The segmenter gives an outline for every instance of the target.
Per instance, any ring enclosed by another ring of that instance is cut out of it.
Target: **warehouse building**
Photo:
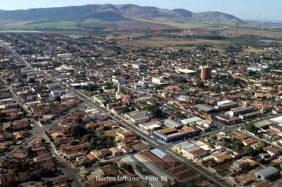
[[[181,153],[183,156],[189,159],[199,159],[204,157],[208,155],[208,152],[199,147],[192,143],[188,141],[184,142],[182,142],[178,144],[174,145],[173,150],[174,148],[174,151]]]
[[[232,117],[237,116],[248,113],[256,111],[255,110],[255,108],[251,106],[249,107],[239,107],[233,108],[229,111],[229,115]]]
[[[178,128],[182,126],[183,125],[178,122],[174,120],[170,119],[166,119],[164,122],[165,126],[172,128]]]
[[[260,179],[265,180],[270,180],[276,178],[280,176],[280,173],[278,169],[272,166],[268,166],[270,167],[267,167],[254,173],[255,176]]]
[[[185,126],[180,129],[172,128],[167,128],[162,130],[156,131],[153,132],[153,135],[158,139],[164,142],[171,142],[176,141],[187,138],[192,137],[198,134],[199,134],[200,130],[191,127]]]

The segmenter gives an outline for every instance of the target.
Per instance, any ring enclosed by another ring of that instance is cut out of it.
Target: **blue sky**
[[[282,21],[282,0],[3,0],[0,4],[0,9],[8,10],[21,9],[35,8],[44,7],[55,7],[75,5],[94,4],[101,4],[105,3],[118,4],[124,4],[128,3],[141,5],[152,6],[171,9],[176,8],[184,8],[195,12],[208,11],[219,11],[232,14],[239,17],[243,19],[270,20],[276,21],[277,20]]]

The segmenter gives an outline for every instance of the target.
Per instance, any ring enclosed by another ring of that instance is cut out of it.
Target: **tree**
[[[114,138],[112,137],[106,137],[105,140],[105,144],[107,148],[112,147],[114,144]]]
[[[201,81],[197,82],[197,87],[201,89],[204,89],[205,88],[205,84]]]
[[[41,139],[41,143],[44,144],[46,143],[46,140],[45,139]]]
[[[96,137],[91,139],[91,148],[94,149],[98,149],[109,148],[113,146],[114,144],[114,138],[112,137],[103,136],[101,137]]]
[[[232,141],[231,141],[229,145],[230,145],[230,148],[238,152],[243,149],[240,149],[243,147],[243,143],[239,141],[235,140],[234,140]]]
[[[61,97],[59,96],[57,97],[55,97],[54,100],[55,101],[61,102]]]
[[[27,157],[31,158],[35,156],[36,156],[36,152],[33,151],[31,147],[30,146],[27,150]]]
[[[264,152],[263,147],[256,147],[254,150],[254,151],[253,155],[257,155],[263,152],[263,150]]]
[[[148,111],[152,113],[154,117],[159,117],[159,118],[163,116],[163,112],[162,111],[158,106],[154,105],[150,105],[147,109]]]
[[[250,122],[246,124],[244,128],[251,133],[256,134],[258,134],[258,130],[260,130],[258,128],[254,126],[254,123]]]
[[[125,163],[123,163],[123,165],[122,163],[120,167],[125,170],[129,171],[129,172],[134,174],[135,173],[133,168],[132,165]]]
[[[253,155],[254,151],[250,146],[245,146],[247,147],[243,147],[243,154],[249,155]]]
[[[75,145],[78,145],[79,143],[79,141],[75,140],[74,140],[69,144],[73,146]]]
[[[126,106],[124,107],[120,110],[121,115],[122,114],[124,114],[130,112],[131,110],[128,106]]]
[[[6,122],[6,115],[4,113],[0,113],[0,123],[2,123]]]
[[[71,126],[68,131],[67,133],[68,133],[70,137],[79,138],[80,138],[87,134],[87,132],[88,132],[86,128],[80,125],[73,125],[75,126]]]

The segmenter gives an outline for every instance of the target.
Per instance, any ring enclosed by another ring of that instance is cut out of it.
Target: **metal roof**
[[[280,171],[276,168],[272,166],[268,166],[270,167],[267,167],[263,169],[256,172],[255,173],[256,176],[259,176],[257,175],[261,176],[266,177],[276,173]]]
[[[280,116],[275,118],[269,119],[272,121],[279,124],[282,123],[282,116]]]
[[[160,158],[162,158],[167,155],[161,150],[157,148],[154,149],[150,151],[155,155]]]
[[[200,121],[203,119],[199,117],[191,117],[193,118],[188,118],[181,120],[181,123],[185,125],[191,123],[195,122]]]
[[[174,120],[170,119],[166,119],[164,122],[166,126],[177,128],[181,126],[181,124]]]

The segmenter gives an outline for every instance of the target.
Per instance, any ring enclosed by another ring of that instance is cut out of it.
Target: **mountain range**
[[[141,6],[130,4],[119,5],[105,4],[100,5],[91,5],[77,6],[54,8],[43,8],[23,10],[14,10],[12,11],[0,10],[0,21],[38,21],[52,22],[59,21],[71,21],[82,22],[86,20],[93,19],[102,21],[106,22],[127,21],[137,20],[141,21],[150,20],[158,20],[174,22],[184,22],[203,23],[207,23],[225,25],[237,25],[244,24],[244,21],[232,15],[224,13],[218,12],[206,12],[196,13],[183,9],[175,9],[171,10],[145,6]]]

